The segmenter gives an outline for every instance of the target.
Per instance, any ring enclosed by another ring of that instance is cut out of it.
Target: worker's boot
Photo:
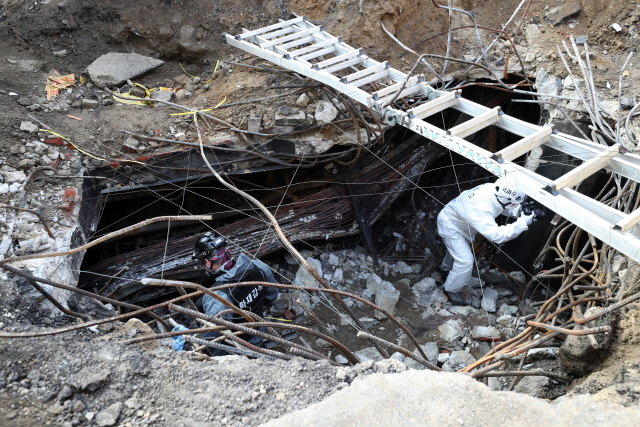
[[[460,305],[467,306],[472,305],[472,298],[471,291],[467,285],[459,292],[446,292],[450,300],[453,305]]]

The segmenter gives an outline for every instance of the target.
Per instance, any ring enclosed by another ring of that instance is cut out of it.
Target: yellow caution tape
[[[207,80],[209,81],[204,82],[205,84],[211,82],[213,79],[218,68],[219,62],[219,60],[218,59],[212,75],[211,79]]]
[[[215,107],[201,110],[194,110],[186,112],[170,114],[172,116],[178,116],[192,114],[203,113],[201,112],[211,111],[218,108],[220,106],[226,101],[226,95],[225,95],[222,101],[218,104]]]
[[[114,160],[105,159],[93,155],[85,151],[80,148],[75,144],[65,137],[59,134],[49,130],[43,129],[38,129],[41,131],[50,133],[66,141],[71,145],[78,151],[92,158],[103,161],[109,162],[113,162]],[[116,159],[116,161],[121,161],[137,163],[145,166],[145,163],[134,160],[124,159],[122,160]]]
[[[196,77],[192,75],[187,72],[184,68],[180,62],[179,63],[179,64],[183,71],[189,76],[193,78],[194,78]]]

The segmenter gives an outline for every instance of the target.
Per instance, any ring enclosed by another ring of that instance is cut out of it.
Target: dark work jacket
[[[218,277],[212,282],[207,280],[202,284],[208,287],[241,282],[257,281],[277,283],[269,267],[259,260],[251,258],[244,254],[240,254],[234,266],[230,270]],[[259,286],[240,286],[238,287],[216,291],[217,294],[241,309],[255,313],[262,316],[265,304],[271,303],[278,298],[278,288]],[[213,315],[228,308],[224,304],[209,295],[205,295],[202,299],[203,312],[209,315]],[[225,316],[226,320],[242,321],[240,316],[235,315]]]

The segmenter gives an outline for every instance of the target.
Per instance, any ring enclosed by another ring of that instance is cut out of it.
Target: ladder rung
[[[361,58],[362,57],[356,57],[356,58],[342,62],[336,65],[328,67],[322,70],[329,73],[333,73],[340,70],[347,68],[351,66],[360,64]]]
[[[354,56],[363,55],[362,50],[354,50],[334,57],[318,63],[314,64],[313,68],[317,70],[354,57]]]
[[[381,98],[394,93],[403,86],[403,82],[399,82],[379,90],[371,94],[375,97]],[[408,83],[404,86],[407,87],[419,82],[423,78],[422,74],[417,76],[413,76],[406,82]]]
[[[407,111],[410,118],[413,116],[420,119],[425,118],[451,107],[455,101],[459,91],[447,92],[440,96],[417,107]]]
[[[622,220],[617,223],[614,227],[614,229],[619,230],[624,234],[628,230],[640,222],[640,209],[636,209],[635,211],[628,215]]]
[[[620,145],[616,144],[601,152],[592,158],[586,161],[566,174],[552,182],[546,189],[554,195],[558,195],[558,191],[564,187],[570,187],[584,180],[601,169],[606,167],[613,156],[620,153]]]
[[[275,39],[266,42],[259,45],[262,49],[269,47],[282,44],[323,30],[321,27],[315,27],[309,29],[293,33],[293,34]]]
[[[492,157],[493,159],[498,161],[501,163],[505,160],[512,160],[540,146],[546,141],[546,137],[553,132],[553,126],[546,126],[496,153]]]
[[[287,55],[292,59],[301,55],[303,55],[318,49],[323,48],[327,46],[332,46],[342,42],[340,37],[335,37],[316,43],[310,46],[293,51]]]
[[[495,108],[484,113],[450,129],[449,134],[462,138],[472,134],[496,122],[501,112],[501,107],[495,107]]]
[[[283,29],[260,35],[263,39],[267,40],[284,35],[292,33],[294,31],[292,27],[288,27]]]
[[[336,47],[334,46],[330,46],[304,55],[298,56],[298,59],[306,61],[309,61],[318,57],[328,54],[335,53],[336,49]]]
[[[292,25],[306,20],[304,16],[300,17],[297,17],[290,20],[284,21],[265,27],[255,30],[240,34],[235,36],[237,40],[242,40],[252,36],[263,34],[267,32]]]
[[[360,87],[366,84],[379,80],[383,78],[388,77],[389,73],[389,69],[385,67],[385,69],[379,72],[354,81],[349,83],[349,84],[354,86],[356,87]]]
[[[304,37],[287,43],[281,44],[283,45],[274,46],[274,48],[279,48],[283,50],[302,45],[304,44],[313,42],[314,39],[313,36],[307,36],[309,37]]]
[[[400,99],[414,94],[420,92],[422,89],[420,85],[414,85],[409,87],[402,90],[396,99]],[[385,103],[389,101],[394,97],[395,93],[395,92],[392,93],[382,98],[378,99],[379,102]]]
[[[380,71],[389,68],[389,64],[385,61],[386,62],[380,63],[375,65],[356,72],[342,78],[342,83],[347,84],[351,82],[355,81],[361,78]]]

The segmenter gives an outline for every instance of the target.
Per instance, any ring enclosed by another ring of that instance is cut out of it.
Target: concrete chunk
[[[164,61],[134,53],[130,54],[111,52],[100,57],[88,66],[87,70],[91,79],[98,87],[113,86],[118,86],[124,83],[129,79],[135,78],[164,64]]]
[[[275,126],[294,126],[302,124],[306,121],[306,115],[303,111],[299,111],[295,112],[290,110],[289,114],[285,115],[280,112],[276,112],[275,117]]]

